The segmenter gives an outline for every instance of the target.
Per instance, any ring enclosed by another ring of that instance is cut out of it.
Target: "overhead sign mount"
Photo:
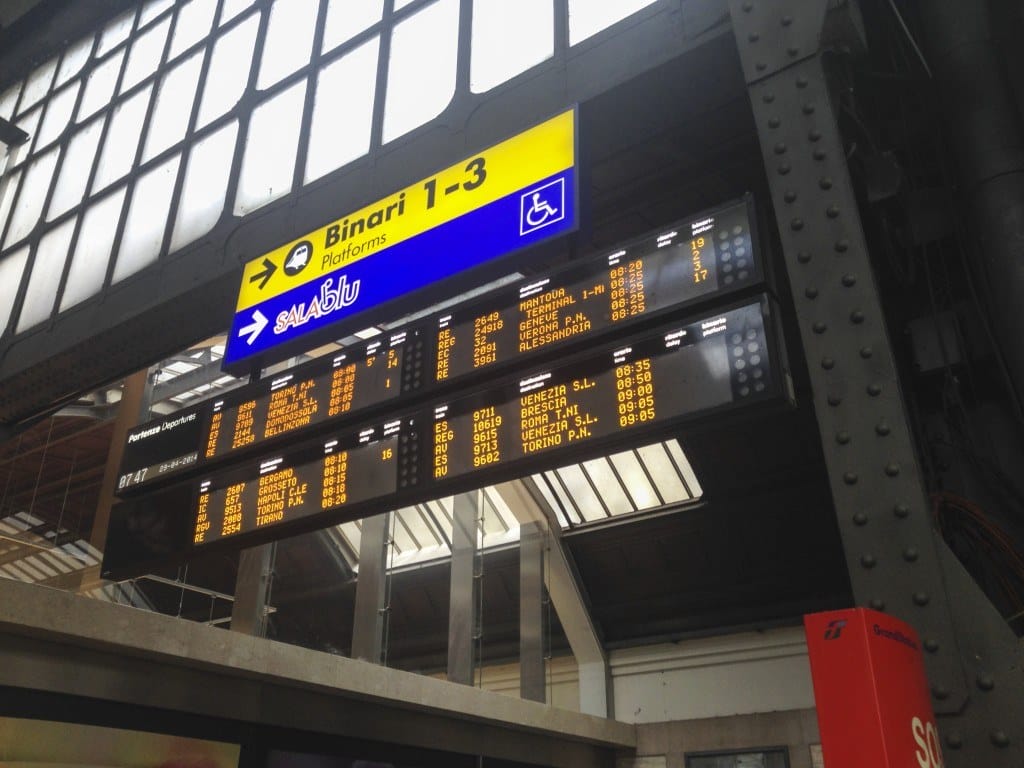
[[[265,363],[275,347],[520,249],[577,228],[575,111],[570,110],[319,228],[245,264],[235,315],[224,359],[224,369],[239,371],[249,362],[262,357]]]

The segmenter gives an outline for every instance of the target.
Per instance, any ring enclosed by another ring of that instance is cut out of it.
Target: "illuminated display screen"
[[[224,455],[234,450],[307,427],[396,397],[400,392],[402,365],[402,349],[393,347],[352,361],[344,358],[334,358],[330,371],[314,376],[299,377],[289,374],[269,380],[269,391],[229,406],[220,401],[214,401],[203,456],[208,459]]]
[[[485,310],[442,315],[437,322],[435,380],[445,381],[518,356],[569,341],[725,290],[752,284],[761,279],[761,268],[755,252],[747,202],[740,202],[712,213],[673,224],[657,233],[638,240],[582,267],[523,283],[501,303],[490,300]]]
[[[431,475],[437,481],[557,449],[569,448],[739,401],[757,399],[775,391],[761,306],[756,304],[715,315],[690,324],[666,328],[656,336],[632,340],[615,349],[569,366],[538,372],[498,390],[491,390],[435,407],[433,414]]]
[[[274,456],[232,472],[201,482],[195,506],[195,521],[192,530],[192,543],[199,545],[291,522],[314,514],[395,493],[398,481],[400,420],[379,429],[364,429],[348,442],[335,438],[285,454]]]
[[[417,366],[417,344],[407,344],[409,336],[403,332],[390,336],[387,341],[374,341],[357,351],[324,359],[286,374],[270,378],[184,412],[132,430],[129,434],[118,484],[118,492],[128,491],[172,474],[177,474],[250,447],[389,401],[416,387],[418,376],[411,368]],[[413,366],[405,365],[411,354]]]
[[[145,558],[165,562],[176,554],[224,540],[267,540],[521,476],[542,466],[583,460],[608,451],[610,447],[673,432],[681,422],[746,403],[777,399],[783,392],[782,362],[778,359],[768,300],[763,296],[748,304],[655,327],[626,340],[603,345],[548,368],[534,368],[514,379],[504,378],[469,395],[419,405],[383,423],[359,424],[258,456],[116,506],[103,571],[125,577]]]
[[[492,293],[466,307],[434,317],[337,356],[316,361],[130,431],[116,490],[125,497],[170,477],[198,473],[213,465],[303,433],[336,428],[358,413],[383,404],[411,406],[473,377],[524,362],[531,356],[627,327],[686,305],[760,282],[763,277],[747,199],[668,226],[603,255]]]

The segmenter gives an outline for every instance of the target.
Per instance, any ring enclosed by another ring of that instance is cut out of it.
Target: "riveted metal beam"
[[[932,535],[923,481],[918,467],[885,322],[820,55],[812,55],[748,84],[813,388],[814,404],[856,602],[899,616],[915,626],[923,638],[936,711],[960,711],[966,700],[966,688]],[[758,2],[734,0],[731,5],[740,52],[745,65],[766,58],[765,42],[783,43],[785,35],[756,35],[751,19],[756,15],[766,27],[783,27],[782,17],[797,18],[805,11],[821,21],[825,1]],[[817,39],[808,36],[792,44],[799,49]]]
[[[987,606],[986,598],[968,576],[951,567],[946,549],[932,529],[924,482],[918,464],[885,322],[819,48],[827,0],[730,0],[730,10],[758,131],[805,353],[833,498],[856,602],[904,618],[921,634],[933,699],[951,765],[1021,765],[1022,724],[1019,649],[1004,621],[977,619],[966,606]],[[997,690],[1004,690],[1002,702],[995,706]],[[956,591],[947,588],[948,578],[955,579]]]

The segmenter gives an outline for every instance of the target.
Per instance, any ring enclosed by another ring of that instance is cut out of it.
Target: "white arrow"
[[[251,346],[262,331],[268,325],[268,320],[258,309],[253,311],[252,316],[253,323],[241,328],[238,333],[238,338],[249,336],[246,340],[247,345]]]

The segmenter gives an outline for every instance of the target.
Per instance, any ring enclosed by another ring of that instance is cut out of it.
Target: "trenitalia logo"
[[[847,623],[845,620],[834,620],[828,623],[824,636],[824,639],[829,640],[835,640],[840,638],[843,629]]]

